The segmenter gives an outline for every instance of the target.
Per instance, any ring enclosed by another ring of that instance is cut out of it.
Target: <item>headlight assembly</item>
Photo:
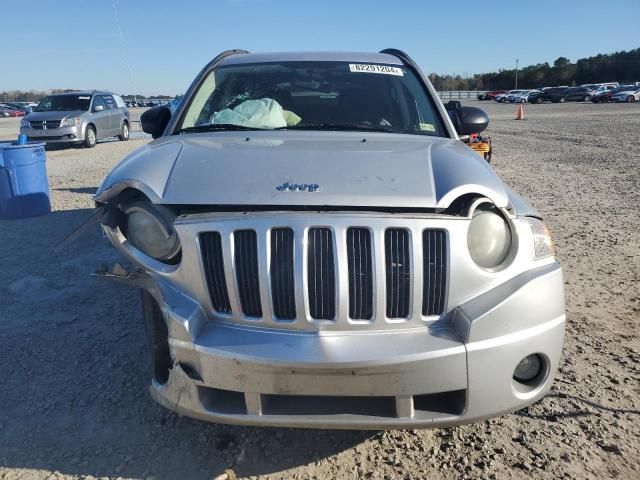
[[[79,117],[67,117],[62,120],[60,124],[61,128],[63,126],[77,126],[81,123]]]
[[[153,205],[146,202],[137,202],[125,207],[124,212],[126,216],[125,225],[126,232],[125,236],[135,247],[147,255],[161,261],[169,261],[175,258],[180,250],[180,244],[178,236],[173,226],[174,214],[166,207]]]
[[[554,255],[554,248],[550,233],[543,221],[533,217],[525,217],[525,219],[530,226],[533,237],[533,259],[536,260],[542,259]]]
[[[472,214],[472,218],[467,233],[467,243],[470,255],[474,262],[479,266],[486,269],[492,269],[501,265],[506,259],[511,249],[512,243],[512,236],[510,227],[508,222],[492,204],[488,203],[482,203],[475,208]]]

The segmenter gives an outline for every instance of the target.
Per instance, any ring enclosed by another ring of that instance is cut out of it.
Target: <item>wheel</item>
[[[129,129],[128,122],[124,121],[126,122],[123,122],[121,134],[118,137],[120,141],[128,141],[129,139]]]
[[[87,126],[85,133],[84,146],[87,148],[91,148],[95,147],[97,141],[97,137],[95,128],[92,126]]]
[[[585,95],[584,100],[584,102],[589,102],[591,99],[592,98],[591,95]]]
[[[566,98],[565,97],[561,97],[559,100],[560,103],[564,103],[566,102]]]
[[[631,95],[627,97],[626,101],[629,103],[635,102],[635,97],[632,95]]]

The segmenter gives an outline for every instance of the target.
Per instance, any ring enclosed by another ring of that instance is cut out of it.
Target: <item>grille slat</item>
[[[387,302],[386,309],[386,314],[388,318],[408,318],[410,310],[410,294],[411,270],[409,250],[409,234],[407,230],[403,229],[386,229],[385,234],[386,297]]]
[[[365,228],[351,228],[347,230],[347,253],[349,277],[349,317],[353,319],[370,320],[373,315],[373,279],[371,274],[372,270],[371,245],[371,238],[369,230]]]
[[[236,230],[232,233],[206,232],[199,234],[203,270],[213,311],[224,314],[268,322],[273,320],[298,324],[304,329],[303,309],[308,309],[310,317],[317,320],[338,321],[338,297],[348,302],[342,315],[353,320],[384,322],[384,316],[391,321],[436,317],[444,313],[448,288],[448,255],[447,232],[442,229],[425,229],[407,226],[386,228],[380,238],[368,227],[346,227],[334,236],[333,230],[326,227],[303,226],[305,238],[292,227],[266,228],[266,237],[253,229]],[[344,283],[337,284],[339,270],[344,277]],[[344,243],[335,245],[336,237]],[[347,262],[339,268],[336,262]],[[304,259],[299,257],[306,248]],[[380,291],[374,293],[377,283]],[[232,232],[226,227],[223,232]]]
[[[294,272],[294,233],[292,229],[288,228],[280,228],[271,230],[271,259],[270,270],[272,299],[274,312],[275,317],[285,320],[293,320],[296,318],[295,295]]]
[[[423,286],[423,297],[422,314],[428,316],[439,315],[443,313],[445,296],[447,289],[446,280],[447,262],[446,233],[441,230],[425,230],[423,233],[423,273],[424,277]]]
[[[59,120],[47,120],[45,121],[30,121],[30,124],[31,128],[36,129],[43,129],[43,126],[46,126],[46,130],[47,129],[59,128],[61,121]]]
[[[335,296],[335,279],[334,254],[332,232],[327,228],[311,228],[308,232],[308,249],[307,258],[309,307],[311,318],[322,320],[333,320],[335,316],[336,301]]]
[[[208,289],[213,307],[218,313],[231,314],[231,308],[225,278],[223,262],[222,243],[221,235],[217,232],[207,232],[200,235],[201,250],[204,266],[205,275]]]
[[[245,315],[249,317],[262,317],[257,252],[257,236],[255,231],[251,230],[239,230],[234,233],[234,257],[237,285],[238,293],[242,310]]]

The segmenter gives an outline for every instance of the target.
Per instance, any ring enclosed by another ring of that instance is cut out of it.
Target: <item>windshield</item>
[[[224,129],[272,129],[365,130],[438,136],[445,136],[446,132],[431,98],[422,83],[411,70],[403,66],[362,64],[345,62],[303,61],[298,62],[264,63],[220,67],[209,73],[191,99],[177,125],[175,133]]]
[[[89,109],[91,97],[90,95],[56,95],[54,96],[49,96],[42,100],[35,111],[41,112],[52,111],[85,111]]]

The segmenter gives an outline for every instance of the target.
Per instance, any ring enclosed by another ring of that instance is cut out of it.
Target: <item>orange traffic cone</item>
[[[524,105],[521,103],[520,103],[517,109],[516,114],[516,120],[524,120]]]

